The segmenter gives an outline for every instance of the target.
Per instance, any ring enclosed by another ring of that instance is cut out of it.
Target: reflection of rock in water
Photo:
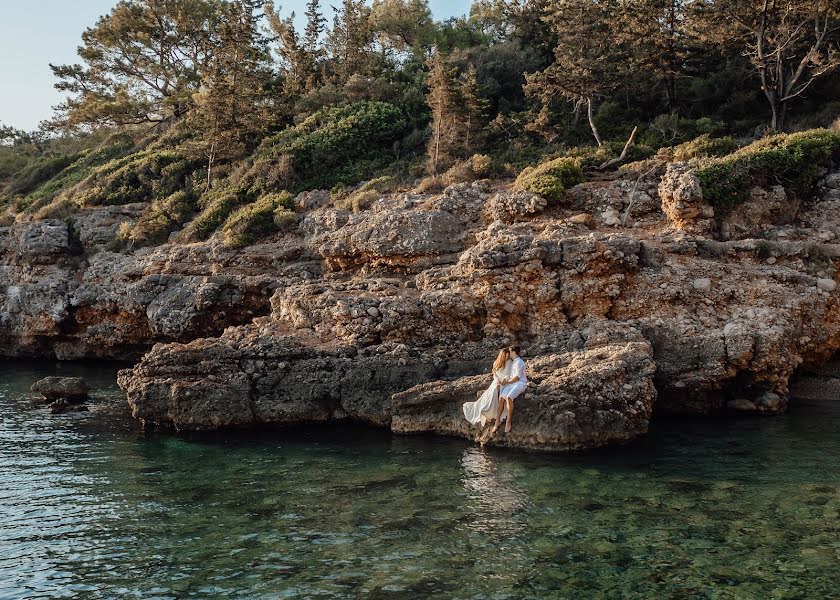
[[[524,510],[527,506],[528,499],[525,493],[512,484],[510,475],[499,473],[495,460],[483,448],[466,448],[462,455],[462,481],[467,494],[469,504],[475,516],[467,525],[472,528],[480,531],[498,533],[507,536],[523,532],[525,528]]]

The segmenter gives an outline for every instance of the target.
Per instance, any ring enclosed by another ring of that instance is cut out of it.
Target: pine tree
[[[685,76],[691,52],[694,43],[688,34],[689,25],[687,22],[693,13],[686,9],[687,0],[637,0],[632,11],[622,11],[619,15],[621,22],[612,24],[616,42],[625,46],[628,50],[628,59],[633,70],[638,73],[651,75],[661,82],[670,113],[677,110],[677,80]]]
[[[258,0],[237,0],[221,5],[221,17],[211,61],[201,71],[202,82],[200,92],[195,95],[196,108],[191,112],[189,121],[195,131],[201,134],[197,142],[207,160],[207,189],[211,187],[213,168],[217,162],[242,156],[255,144],[259,136],[269,127],[272,117],[268,85],[272,77],[270,67],[267,40],[259,31]]]
[[[432,134],[428,144],[427,152],[429,161],[429,170],[433,175],[437,175],[440,168],[450,162],[459,128],[458,102],[454,70],[447,65],[439,53],[435,53],[430,61],[430,70],[428,78],[428,87],[427,102],[431,110],[431,128]]]
[[[268,2],[265,6],[265,13],[270,28],[274,33],[277,44],[276,51],[280,60],[280,70],[283,77],[283,89],[290,97],[301,93],[304,89],[309,76],[307,71],[309,67],[306,53],[300,42],[293,20],[294,14],[286,19],[282,18],[272,3]]]
[[[594,105],[597,99],[615,90],[625,78],[627,59],[622,53],[622,49],[615,44],[612,25],[620,22],[617,0],[548,0],[545,17],[557,39],[554,55],[554,63],[543,71],[527,76],[526,92],[541,103],[541,113],[535,125],[541,126],[553,107],[554,98],[561,97],[572,102],[576,110],[585,109],[593,136],[600,147],[603,141],[594,121]]]
[[[118,126],[173,121],[185,115],[191,109],[191,97],[201,83],[198,71],[209,59],[212,47],[211,37],[217,16],[216,3],[210,0],[137,0],[130,2],[119,2],[108,15],[101,17],[94,26],[84,32],[78,53],[84,64],[50,66],[59,81],[55,86],[59,91],[71,93],[69,99],[58,107],[60,115],[54,124],[71,128],[77,126]]]
[[[790,104],[802,96],[817,81],[840,69],[840,10],[836,0],[788,0],[784,2],[767,0],[719,0],[713,3],[698,3],[697,8],[700,18],[698,30],[704,38],[722,47],[736,39],[758,76],[762,90],[771,109],[771,128],[775,131],[783,131]]]
[[[483,129],[488,103],[481,95],[475,66],[471,63],[462,77],[460,84],[460,93],[462,100],[464,147],[468,155],[472,153],[473,145],[477,142],[475,134]]]
[[[314,57],[319,53],[321,35],[325,29],[326,20],[320,10],[320,0],[308,0],[306,12],[305,13],[307,21],[304,37],[304,50]]]
[[[336,75],[340,83],[344,83],[361,70],[365,51],[372,41],[372,36],[369,21],[370,9],[364,4],[364,0],[344,0],[341,9],[336,11],[333,28],[329,33],[327,41],[331,54],[336,62]]]

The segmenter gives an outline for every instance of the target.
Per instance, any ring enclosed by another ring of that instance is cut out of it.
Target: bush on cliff
[[[494,165],[492,160],[489,156],[481,154],[474,154],[470,159],[457,163],[445,172],[442,177],[444,182],[448,185],[474,181],[487,178],[494,174]]]
[[[335,208],[341,210],[351,210],[354,212],[359,212],[368,208],[376,200],[380,198],[385,194],[396,189],[397,185],[396,180],[390,176],[382,176],[364,183],[355,190],[349,193],[345,191],[337,191],[331,192],[331,197]]]
[[[741,146],[738,142],[731,137],[727,136],[716,138],[708,134],[704,134],[694,139],[674,147],[673,152],[673,159],[680,162],[684,162],[696,158],[704,158],[725,156],[738,150]]]
[[[255,241],[289,225],[294,215],[292,211],[294,198],[290,193],[285,191],[278,193],[271,193],[264,196],[252,203],[242,207],[229,216],[222,227],[222,234],[225,245],[237,248],[249,245]]]
[[[579,159],[562,157],[548,161],[534,167],[528,167],[521,172],[517,178],[514,187],[517,191],[528,191],[542,196],[548,200],[556,202],[562,200],[565,190],[583,181],[583,174]]]
[[[66,155],[46,158],[30,164],[11,182],[6,191],[10,195],[22,195],[29,194],[48,181],[63,171],[82,156],[78,154]]]
[[[823,169],[832,166],[840,157],[840,133],[822,129],[818,129],[797,133],[776,135],[759,140],[727,156],[708,159],[702,163],[696,173],[702,185],[704,198],[708,203],[724,212],[745,201],[753,187],[780,184],[790,193],[805,198],[812,192]]]
[[[383,102],[359,102],[342,107],[319,111],[299,124],[265,140],[258,151],[254,163],[242,184],[254,192],[263,193],[285,188],[300,191],[308,189],[328,189],[337,184],[353,185],[374,175],[395,160],[393,146],[407,134],[408,123],[402,111],[394,105]]]
[[[42,213],[50,216],[72,212],[75,206],[71,201],[78,185],[98,167],[131,151],[131,144],[125,136],[115,135],[109,137],[96,147],[55,157],[43,157],[31,163],[7,183],[0,196],[0,204],[13,214],[24,212],[36,214],[36,218],[45,218]],[[47,207],[59,198],[59,205],[48,210]]]
[[[203,196],[200,201],[200,207],[201,211],[198,215],[187,227],[185,231],[185,239],[190,241],[207,239],[225,222],[232,212],[248,201],[248,196],[246,192],[240,189],[226,189],[214,190],[210,193]]]
[[[179,190],[184,189],[194,174],[201,166],[198,162],[184,157],[181,153],[173,149],[164,149],[139,152],[107,163],[98,168],[80,184],[75,200],[81,206],[121,205],[136,202],[145,202],[160,198],[164,198]]]
[[[125,223],[120,227],[119,238],[123,243],[130,243],[134,245],[147,245],[161,243],[167,240],[169,234],[178,229],[194,215],[197,205],[195,196],[191,191],[179,190],[169,196],[153,201],[134,224]]]

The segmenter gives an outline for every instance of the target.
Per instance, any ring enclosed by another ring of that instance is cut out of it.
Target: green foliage
[[[396,182],[394,178],[390,176],[382,176],[365,183],[348,195],[346,192],[335,195],[331,194],[335,208],[342,210],[351,210],[355,212],[359,212],[368,208],[376,200],[382,197],[383,194],[396,189]]]
[[[246,246],[263,237],[279,230],[280,226],[289,226],[293,214],[290,208],[293,204],[294,197],[288,192],[267,194],[254,202],[242,207],[229,216],[222,227],[223,240],[225,245],[237,248]]]
[[[121,205],[130,203],[151,201],[157,198],[164,198],[186,187],[194,171],[200,167],[198,163],[185,157],[176,150],[165,149],[139,152],[110,162],[96,169],[83,183],[75,200],[81,206]]]
[[[298,215],[292,211],[282,206],[278,206],[274,212],[273,219],[275,227],[279,232],[290,228],[297,224],[299,220]]]
[[[840,133],[821,129],[791,134],[780,134],[759,140],[727,156],[707,159],[696,172],[702,186],[706,201],[724,212],[746,200],[752,187],[773,184],[781,184],[791,193],[805,197],[813,190],[821,170],[840,158]]]
[[[125,139],[109,139],[99,147],[86,149],[79,152],[66,152],[56,155],[43,155],[34,159],[27,167],[8,181],[0,199],[13,213],[26,212],[35,213],[40,216],[42,209],[52,202],[63,192],[67,195],[97,167],[129,151],[129,146]],[[61,203],[71,208],[66,198]],[[68,212],[63,209],[50,216]]]
[[[249,182],[253,190],[272,191],[262,187],[266,184],[298,190],[320,188],[330,188],[339,183],[350,185],[369,177],[394,159],[393,147],[407,132],[407,120],[398,107],[382,102],[361,102],[342,107],[318,112],[296,126],[264,140]],[[268,178],[257,179],[260,170],[266,168],[266,163],[272,168]]]
[[[480,154],[475,154],[468,160],[457,163],[450,168],[443,175],[444,182],[450,185],[465,182],[470,182],[490,177],[494,172],[494,165],[492,160],[489,156]]]
[[[573,158],[577,160],[582,169],[589,169],[598,167],[608,161],[619,157],[626,142],[616,141],[609,141],[600,146],[573,147],[562,152],[560,157]],[[643,144],[633,144],[628,149],[624,162],[631,162],[648,158],[654,154],[653,149]]]
[[[642,134],[639,139],[643,143],[656,148],[666,145],[678,144],[695,139],[700,136],[706,135],[710,137],[720,136],[726,129],[726,125],[722,121],[706,117],[695,119],[683,118],[676,114],[670,113],[656,116],[649,124]]]
[[[182,190],[175,192],[168,196],[154,201],[150,205],[133,225],[126,223],[120,228],[119,235],[120,240],[138,245],[146,245],[165,242],[170,233],[178,229],[192,217],[197,207],[195,196],[190,192]]]
[[[674,147],[673,152],[674,160],[682,162],[697,158],[703,158],[724,156],[736,151],[741,145],[730,136],[716,138],[708,134],[704,134],[694,139]]]
[[[198,216],[189,224],[186,230],[186,238],[192,240],[203,240],[208,238],[224,223],[231,213],[247,201],[248,196],[244,191],[225,189],[220,191],[215,191],[202,200],[202,209]]]
[[[572,158],[562,157],[545,162],[535,167],[528,167],[521,172],[514,185],[515,189],[519,191],[528,191],[542,196],[548,200],[556,202],[562,200],[565,190],[583,181],[583,175],[580,160]]]
[[[79,155],[65,155],[63,156],[48,157],[28,165],[11,183],[6,190],[9,195],[23,195],[28,194],[57,175],[79,158]]]

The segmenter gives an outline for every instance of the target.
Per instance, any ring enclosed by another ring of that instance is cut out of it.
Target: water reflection
[[[467,494],[467,501],[475,517],[468,522],[469,527],[478,531],[495,534],[505,538],[521,533],[527,528],[524,513],[528,506],[528,498],[525,492],[517,486],[511,473],[505,470],[500,470],[495,457],[480,447],[469,447],[464,450],[461,457],[462,477],[461,481]]]

